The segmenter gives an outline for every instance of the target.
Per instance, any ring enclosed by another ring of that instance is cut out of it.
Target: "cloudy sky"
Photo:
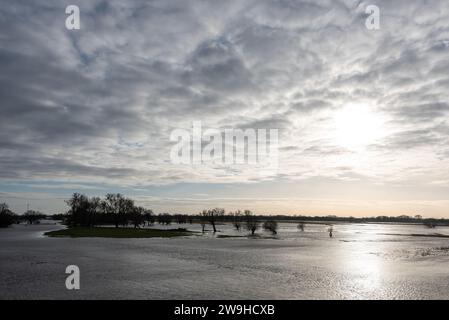
[[[169,0],[153,1],[128,0],[106,1],[78,0],[6,0],[0,8],[0,200],[6,202],[19,213],[25,211],[28,202],[31,208],[52,213],[66,210],[64,201],[73,191],[100,196],[110,192],[120,192],[157,211],[194,213],[203,208],[219,206],[227,209],[246,208],[262,213],[371,216],[376,215],[420,214],[428,217],[449,216],[449,4],[447,0],[331,0],[250,0],[204,1]],[[279,168],[275,171],[262,172],[253,166],[197,165],[175,165],[170,160],[170,133],[177,128],[189,129],[195,120],[208,128],[275,128],[279,130]],[[80,7],[81,30],[67,30],[65,7],[72,4]],[[365,25],[367,5],[377,5],[380,9],[380,30],[368,30]]]

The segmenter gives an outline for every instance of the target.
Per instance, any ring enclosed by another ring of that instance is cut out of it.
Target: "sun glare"
[[[378,140],[384,133],[382,117],[366,106],[353,104],[349,104],[342,109],[337,111],[334,117],[334,137],[338,145],[350,149],[362,149]]]

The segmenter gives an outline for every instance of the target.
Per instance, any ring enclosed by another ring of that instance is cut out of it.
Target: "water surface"
[[[17,225],[11,228],[0,230],[0,297],[4,299],[49,299],[53,298],[72,299],[426,299],[449,299],[449,239],[430,236],[436,234],[449,235],[449,227],[430,229],[417,225],[360,224],[334,224],[333,239],[328,236],[326,225],[307,224],[304,232],[298,231],[295,224],[281,222],[277,238],[271,240],[268,233],[258,231],[267,239],[233,238],[216,238],[211,232],[205,235],[181,238],[119,239],[91,238],[49,238],[42,235],[44,231],[59,229],[59,225],[39,225],[33,226]],[[81,290],[70,291],[65,288],[65,267],[72,264],[79,266],[81,273]],[[247,232],[237,232],[229,225],[220,225],[218,235],[245,235]],[[201,225],[182,225],[191,230],[201,230]]]

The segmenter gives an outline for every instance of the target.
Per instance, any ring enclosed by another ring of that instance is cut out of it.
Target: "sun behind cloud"
[[[366,105],[354,103],[349,103],[341,109],[335,112],[333,119],[333,127],[335,143],[340,146],[349,149],[359,150],[365,148],[369,145],[374,143],[386,135],[385,126],[385,121],[382,116]]]

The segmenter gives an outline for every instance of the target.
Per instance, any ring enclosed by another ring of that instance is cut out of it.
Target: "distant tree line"
[[[40,220],[46,218],[46,215],[37,211],[29,210],[22,214],[23,215],[18,215],[11,211],[6,203],[0,203],[0,227],[2,228],[7,227],[11,225],[16,223],[25,222],[29,224],[35,224],[40,222]]]

